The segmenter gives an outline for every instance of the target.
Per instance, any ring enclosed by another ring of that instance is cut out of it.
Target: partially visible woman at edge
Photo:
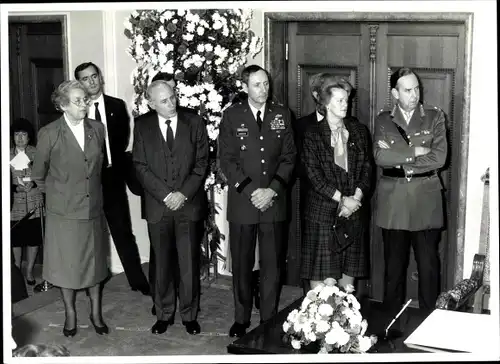
[[[86,91],[79,81],[63,81],[53,93],[52,100],[57,109],[65,114],[60,118],[40,129],[32,173],[32,177],[37,184],[46,194],[46,219],[43,278],[54,285],[60,287],[65,309],[64,335],[70,337],[77,333],[77,316],[75,306],[76,289],[88,289],[91,306],[90,320],[98,334],[107,334],[109,330],[102,317],[101,282],[108,277],[107,257],[105,243],[101,175],[105,135],[103,123],[86,118],[89,101]]]
[[[26,282],[33,287],[36,283],[33,273],[35,262],[39,248],[42,244],[43,195],[36,184],[31,177],[31,170],[36,150],[34,146],[35,133],[31,122],[23,118],[19,118],[14,121],[11,127],[11,135],[13,146],[10,151],[10,161],[20,153],[25,153],[30,161],[26,169],[18,170],[11,166],[11,171],[13,198],[11,210],[11,242],[16,266],[21,269],[23,247],[26,247]],[[21,223],[19,222],[34,209],[34,213],[26,220]]]
[[[354,286],[355,278],[367,277],[369,273],[369,257],[365,240],[365,233],[368,228],[369,209],[365,203],[371,192],[372,165],[370,135],[367,127],[362,124],[354,117],[347,117],[348,101],[352,88],[349,82],[339,77],[336,82],[327,84],[322,88],[319,96],[320,112],[325,118],[307,129],[304,140],[302,158],[311,187],[306,194],[301,266],[301,278],[310,280],[312,290],[325,279],[331,277],[337,279],[340,287]],[[339,241],[332,226],[340,222],[351,237],[348,241]]]

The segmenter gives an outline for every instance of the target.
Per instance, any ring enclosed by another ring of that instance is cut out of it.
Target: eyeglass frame
[[[78,99],[78,103],[70,99],[69,101],[76,106],[80,107],[82,106],[86,106],[90,105],[91,101],[91,99],[87,97],[83,99]]]

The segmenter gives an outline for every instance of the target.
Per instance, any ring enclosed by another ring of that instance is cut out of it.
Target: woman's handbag
[[[349,218],[340,217],[338,216],[340,212],[341,208],[341,204],[339,202],[332,227],[333,231],[333,239],[330,239],[330,248],[333,252],[337,254],[341,253],[345,250],[355,242],[355,235],[354,230],[355,226]]]

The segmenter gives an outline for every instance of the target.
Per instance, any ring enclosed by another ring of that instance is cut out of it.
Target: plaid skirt
[[[332,225],[319,224],[313,221],[303,219],[303,228],[301,254],[301,278],[304,279],[320,281],[330,277],[337,279],[341,278],[343,273],[352,277],[367,277],[369,274],[368,253],[367,244],[365,240],[365,230],[368,226],[360,220],[351,220],[348,222],[354,224],[353,229],[356,233],[353,243],[339,253],[334,252],[341,246],[335,236]]]

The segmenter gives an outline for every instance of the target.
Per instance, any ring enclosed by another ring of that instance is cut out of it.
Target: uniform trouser
[[[263,322],[276,315],[281,291],[280,278],[280,272],[282,261],[281,256],[286,223],[282,222],[275,223],[263,223],[250,225],[233,223],[229,223],[229,237],[232,262],[233,290],[235,309],[235,322],[242,324],[249,323],[251,318],[252,302],[252,271],[255,261],[255,254],[256,238],[258,233],[260,268],[260,315]]]
[[[133,236],[127,193],[124,180],[118,176],[116,171],[113,171],[113,166],[103,169],[102,183],[103,189],[103,205],[106,218],[114,244],[125,272],[129,285],[133,288],[142,288],[148,286],[148,282],[142,269],[140,257],[134,234]]]
[[[435,229],[418,231],[396,230],[382,229],[382,233],[384,244],[385,276],[384,283],[384,306],[392,313],[396,313],[401,309],[404,304],[406,289],[407,269],[409,264],[410,252],[410,246],[413,247],[415,259],[417,264],[418,278],[418,291],[419,307],[428,311],[432,310],[435,306],[436,301],[439,294],[440,284],[440,264],[438,246],[440,240],[441,232],[439,229]]]
[[[158,223],[148,223],[148,227],[152,245],[154,250],[155,274],[154,303],[158,320],[169,321],[175,314],[177,297],[175,269],[179,269],[178,273],[179,281],[178,291],[179,301],[179,310],[183,322],[196,320],[198,312],[200,299],[200,249],[203,221],[191,221],[181,217],[176,217],[165,214]]]

